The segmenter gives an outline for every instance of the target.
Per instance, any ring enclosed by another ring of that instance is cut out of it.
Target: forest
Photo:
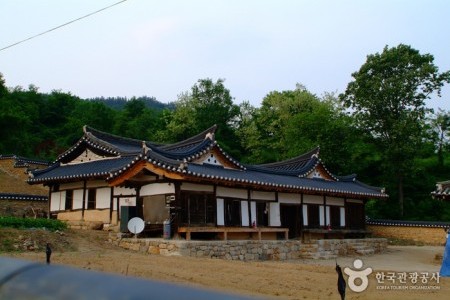
[[[372,218],[443,221],[450,221],[450,203],[434,199],[429,195],[435,188],[436,182],[450,180],[450,112],[442,110],[434,111],[426,105],[431,96],[439,96],[442,87],[450,82],[450,71],[440,73],[431,54],[422,54],[409,46],[401,44],[391,48],[384,48],[383,52],[369,55],[360,69],[352,74],[353,79],[342,94],[326,92],[319,96],[312,93],[300,83],[290,90],[268,92],[258,108],[245,101],[236,104],[231,91],[226,88],[224,79],[200,79],[187,91],[181,93],[175,102],[167,104],[159,102],[154,97],[108,98],[82,99],[70,93],[54,90],[50,93],[42,93],[32,83],[27,87],[7,87],[5,78],[0,74],[0,155],[14,154],[26,157],[53,160],[81,137],[83,124],[96,129],[126,137],[162,143],[175,142],[198,133],[213,125],[217,124],[216,139],[226,152],[243,163],[266,163],[292,158],[319,146],[321,159],[332,173],[339,175],[357,174],[358,180],[374,186],[385,187],[389,200],[370,200],[367,205],[367,215]]]

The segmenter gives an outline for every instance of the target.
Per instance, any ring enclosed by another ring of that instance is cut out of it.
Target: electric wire
[[[25,42],[30,40],[48,33],[78,21],[91,16],[98,13],[127,1],[128,0],[123,0],[118,2],[98,10],[78,18],[65,23],[40,33],[27,38],[7,46],[2,48],[0,48],[0,52],[7,49]]]

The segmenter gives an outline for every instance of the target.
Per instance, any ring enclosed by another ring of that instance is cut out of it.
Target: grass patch
[[[0,217],[0,228],[16,228],[20,229],[35,228],[41,228],[52,231],[63,230],[67,229],[67,224],[59,220],[39,218],[36,219],[32,218],[25,218],[11,217]]]

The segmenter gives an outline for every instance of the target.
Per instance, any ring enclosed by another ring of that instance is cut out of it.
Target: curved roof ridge
[[[352,181],[363,187],[369,189],[382,193],[384,193],[385,189],[386,188],[380,187],[372,186],[362,182],[356,179],[356,176],[355,179]]]
[[[348,182],[351,181],[356,181],[357,174],[353,174],[355,173],[351,174],[338,176],[336,175],[332,175],[334,176],[340,181]]]
[[[178,148],[201,142],[206,139],[208,138],[213,141],[216,140],[214,136],[217,129],[217,125],[215,123],[214,125],[208,128],[202,132],[196,135],[182,141],[176,143],[163,145],[160,146],[161,150],[169,151]]]
[[[305,161],[309,160],[314,156],[319,157],[320,147],[318,146],[313,149],[296,157],[281,161],[271,163],[254,165],[257,166],[267,168],[279,168],[289,166],[300,163],[305,163]]]
[[[196,154],[205,153],[207,149],[208,150],[211,149],[214,144],[214,141],[208,139],[204,139],[198,143],[193,147],[185,147],[183,150],[182,148],[177,151],[171,151],[157,147],[151,148],[154,152],[169,158],[174,159],[188,159],[188,157],[198,157],[198,155]]]
[[[142,145],[142,140],[131,138],[124,137],[117,135],[101,131],[91,127],[87,125],[86,124],[83,128],[85,136],[89,133],[91,133],[91,135],[95,137],[99,140],[105,141],[106,140],[103,138],[109,139],[107,138],[115,140],[132,144],[141,147]],[[147,141],[144,142],[149,146],[153,147],[158,146],[162,146],[159,144]]]
[[[269,168],[264,165],[245,165],[246,169],[272,174],[294,176],[305,177],[320,161],[317,156],[313,156],[308,160],[304,160],[302,165],[292,169],[274,168]]]

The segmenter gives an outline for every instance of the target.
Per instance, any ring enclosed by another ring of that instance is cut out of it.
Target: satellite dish
[[[141,233],[144,229],[145,225],[144,221],[140,218],[139,217],[135,217],[131,219],[130,219],[127,226],[130,232],[136,235],[137,234]]]

